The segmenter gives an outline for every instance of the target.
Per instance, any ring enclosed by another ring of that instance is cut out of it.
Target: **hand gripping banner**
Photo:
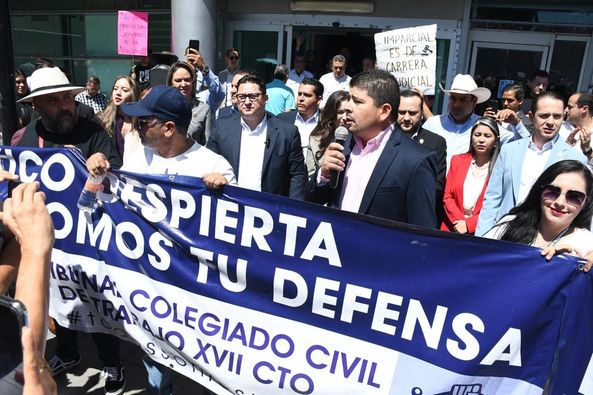
[[[2,167],[19,175],[22,181],[40,181],[55,225],[56,237],[51,266],[51,315],[70,329],[111,333],[138,344],[151,358],[221,394],[353,394],[446,395],[541,394],[545,386],[549,394],[593,394],[593,277],[582,272],[575,257],[560,256],[547,263],[535,248],[510,243],[440,232],[335,210],[268,194],[227,186],[221,191],[209,191],[198,178],[175,176],[148,176],[112,171],[97,210],[91,214],[77,211],[76,202],[87,176],[82,158],[73,150],[0,148]]]

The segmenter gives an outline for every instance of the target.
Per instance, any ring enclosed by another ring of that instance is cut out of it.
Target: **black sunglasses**
[[[558,199],[563,194],[567,203],[572,206],[576,207],[580,207],[584,202],[587,197],[587,195],[581,191],[569,190],[563,193],[561,188],[555,185],[550,184],[546,185],[542,188],[542,198],[545,200],[554,201]]]
[[[155,126],[160,123],[162,123],[163,122],[159,120],[154,118],[138,118],[137,120],[138,130],[143,130],[150,126]],[[150,122],[155,120],[157,121],[152,124],[150,124]]]

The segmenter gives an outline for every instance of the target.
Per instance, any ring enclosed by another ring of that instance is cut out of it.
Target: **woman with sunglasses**
[[[463,233],[474,234],[476,228],[487,184],[500,150],[500,135],[497,123],[493,119],[484,117],[479,119],[472,128],[469,152],[453,156],[447,176],[443,200],[445,215],[441,226],[441,230]]]
[[[542,254],[549,260],[555,255],[564,252],[584,258],[589,258],[586,270],[590,267],[593,248],[593,234],[589,230],[593,213],[593,176],[586,166],[576,160],[564,160],[552,165],[541,174],[522,203],[514,208],[493,227],[483,237],[511,241],[531,245],[542,249]]]
[[[190,103],[192,107],[192,118],[187,131],[188,136],[200,144],[205,145],[207,140],[211,133],[212,119],[210,108],[206,103],[202,102],[196,98],[196,73],[193,66],[186,62],[177,62],[170,67],[167,79],[167,85],[176,88]]]

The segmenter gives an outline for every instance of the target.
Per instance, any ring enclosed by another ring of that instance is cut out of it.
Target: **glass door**
[[[553,44],[554,34],[514,33],[490,31],[478,31],[471,34],[472,45],[469,72],[475,79],[478,84],[491,90],[493,98],[501,98],[502,88],[509,83],[524,83],[535,70],[542,69],[546,71],[550,49]]]
[[[238,49],[241,55],[240,62],[240,68],[255,71],[266,83],[272,80],[274,69],[276,65],[282,63],[284,44],[284,31],[283,26],[258,25],[242,22],[230,23],[232,42],[230,46]]]
[[[550,81],[550,86],[565,96],[569,96],[576,91],[586,91],[589,87],[589,77],[585,76],[586,62],[586,55],[589,50],[590,40],[590,36],[579,36],[557,35],[555,39],[553,50],[549,67]]]

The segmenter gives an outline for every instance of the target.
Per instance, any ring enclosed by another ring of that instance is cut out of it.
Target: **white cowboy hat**
[[[72,85],[64,73],[57,67],[51,68],[42,68],[35,70],[29,78],[30,80],[31,93],[27,96],[17,101],[20,102],[31,102],[33,98],[57,92],[70,91],[74,94],[79,93],[87,89],[84,87],[76,86]]]
[[[478,87],[471,75],[457,74],[454,79],[450,89],[445,91],[441,83],[441,89],[447,94],[453,93],[462,94],[469,94],[474,95],[477,99],[477,103],[481,103],[484,102],[490,98],[491,94],[490,90],[486,88],[482,87]]]

